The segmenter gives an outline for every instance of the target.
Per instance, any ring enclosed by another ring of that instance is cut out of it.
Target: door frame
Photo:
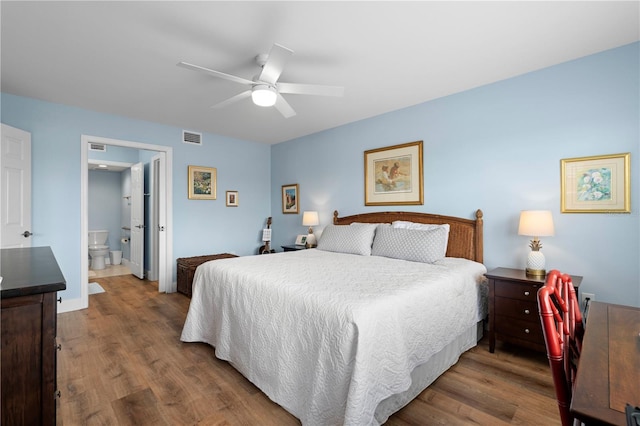
[[[80,219],[81,235],[81,266],[81,309],[88,308],[88,159],[89,143],[96,143],[165,153],[166,190],[164,207],[166,220],[165,228],[166,236],[166,247],[164,251],[164,259],[159,259],[159,267],[163,269],[160,273],[160,277],[166,277],[166,283],[159,283],[159,291],[168,293],[176,291],[176,283],[172,281],[173,273],[173,233],[172,182],[172,147],[124,140],[113,139],[82,134],[81,139],[81,215]]]

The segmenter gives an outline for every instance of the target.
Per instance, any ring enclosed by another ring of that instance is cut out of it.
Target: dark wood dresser
[[[545,283],[545,277],[533,277],[527,276],[524,269],[496,268],[485,274],[489,281],[489,344],[490,352],[494,353],[496,340],[505,341],[540,352],[546,351],[540,318],[538,310],[537,292]],[[582,280],[581,276],[572,275],[572,282],[577,293]]]
[[[56,292],[66,289],[66,283],[50,247],[0,249],[0,275],[1,317],[0,376],[1,422],[2,426],[23,425],[56,425],[56,396],[57,392],[56,367],[57,346],[56,341]]]

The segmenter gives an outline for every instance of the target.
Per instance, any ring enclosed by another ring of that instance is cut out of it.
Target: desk
[[[588,314],[584,339],[570,409],[574,416],[585,423],[620,425],[626,425],[625,404],[640,405],[640,308],[596,302],[592,302]]]

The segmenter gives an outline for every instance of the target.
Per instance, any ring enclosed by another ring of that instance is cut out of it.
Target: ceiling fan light
[[[254,104],[259,106],[268,107],[273,106],[276,102],[277,94],[274,88],[268,85],[264,84],[260,84],[253,87],[252,94],[251,94]]]

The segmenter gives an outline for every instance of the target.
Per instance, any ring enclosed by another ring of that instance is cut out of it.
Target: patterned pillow
[[[371,256],[371,248],[374,235],[377,225],[373,224],[359,224],[355,226],[349,225],[329,225],[325,227],[318,243],[317,249],[327,251]]]
[[[389,225],[387,226],[379,226],[376,232],[371,254],[375,256],[381,256],[417,262],[428,263],[433,263],[444,258],[446,253],[448,234],[445,228],[440,226],[429,230],[421,230],[398,228]]]
[[[440,228],[445,228],[447,235],[445,243],[445,253],[447,247],[448,241],[448,237],[450,229],[450,225],[448,224],[436,225],[438,224],[428,224],[418,223],[407,221],[394,221],[391,225],[395,228],[411,229],[420,230],[430,230]]]

